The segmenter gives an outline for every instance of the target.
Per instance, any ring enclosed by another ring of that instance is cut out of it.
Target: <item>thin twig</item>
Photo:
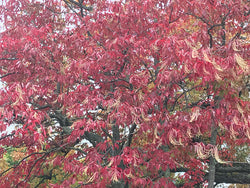
[[[14,135],[15,133],[14,131],[14,133],[6,135],[0,138],[0,140],[1,140]]]

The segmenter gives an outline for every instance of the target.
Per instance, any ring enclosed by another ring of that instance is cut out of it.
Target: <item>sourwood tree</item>
[[[1,22],[0,45],[0,75],[1,80],[0,101],[0,155],[1,159],[0,184],[5,187],[167,187],[212,187],[220,183],[237,183],[250,184],[250,173],[249,154],[250,134],[249,75],[250,71],[249,60],[250,55],[249,24],[250,13],[249,0],[112,0],[3,0],[0,9]]]

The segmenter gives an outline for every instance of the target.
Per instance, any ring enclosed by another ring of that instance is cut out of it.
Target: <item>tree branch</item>
[[[14,135],[15,133],[14,131],[14,133],[6,135],[1,137],[0,140],[1,140]]]
[[[250,164],[248,163],[242,163],[234,162],[236,163],[226,164],[219,164],[219,163],[215,165],[215,178],[214,182],[218,183],[216,184],[223,183],[235,183],[246,184],[250,184]],[[184,167],[180,167],[178,168],[169,170],[173,173],[180,172],[186,172],[190,170],[190,169]],[[208,172],[203,179],[208,180],[208,174],[209,176]]]
[[[129,130],[128,140],[127,141],[126,146],[130,146],[132,142],[132,140],[134,133],[135,130],[137,125],[136,126],[135,122]]]
[[[10,75],[15,74],[15,72],[11,72],[13,73],[8,73],[4,75],[0,76],[0,80],[1,79]]]
[[[25,160],[33,155],[39,154],[40,155],[45,153],[47,152],[36,152],[32,153],[25,157],[21,160],[15,165],[7,169],[1,173],[0,172],[0,177],[7,172],[12,169],[17,167]]]
[[[212,188],[214,187],[215,177],[216,168],[215,167],[215,162],[216,162],[213,156],[210,156],[209,163],[209,167],[208,184],[208,188]],[[217,133],[217,129],[213,115],[212,113],[212,124],[211,131],[210,144],[215,146],[216,144]]]
[[[25,178],[16,185],[15,187],[18,188],[18,187],[21,183],[26,181],[29,177],[33,169],[38,162],[40,160],[44,158],[49,154],[47,153],[44,154],[44,155],[35,160],[35,161],[29,170],[29,171]]]

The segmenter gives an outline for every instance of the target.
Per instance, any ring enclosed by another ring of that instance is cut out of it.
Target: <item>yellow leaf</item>
[[[19,100],[19,97],[15,102],[10,105],[13,106],[14,106],[18,104]]]
[[[169,135],[169,140],[171,144],[176,145],[183,145],[181,141],[181,138],[179,138],[179,142],[177,141],[176,140],[173,136],[173,131],[171,131]]]
[[[188,74],[189,72],[190,74],[190,71],[187,66],[188,65],[184,64],[184,72]]]
[[[193,136],[191,132],[191,129],[189,127],[187,130],[187,136],[188,134],[189,138],[193,138]]]
[[[143,98],[143,94],[142,90],[139,90],[138,95],[139,100],[142,101],[144,97]]]
[[[228,161],[224,161],[219,158],[218,149],[217,147],[214,147],[214,157],[218,163],[226,164],[227,163],[231,163]]]
[[[194,48],[192,51],[192,58],[196,58],[199,57],[197,49]]]
[[[210,150],[207,150],[207,151],[203,148],[205,147],[200,144],[196,144],[198,145],[195,145],[195,149],[197,154],[199,158],[204,159],[208,158],[210,155]]]
[[[88,183],[93,182],[93,179],[94,181],[96,174],[97,176],[97,172],[95,172],[89,179],[87,182]]]
[[[230,126],[230,131],[232,139],[235,140],[236,138],[236,136],[234,136],[238,133],[235,131],[234,132],[233,125]]]
[[[234,41],[232,47],[234,51],[241,51],[236,48],[236,43]]]
[[[112,181],[117,182],[119,181],[116,173],[115,172],[111,178]]]
[[[192,114],[189,122],[191,122],[196,121],[199,115],[200,115],[199,111],[199,107],[197,107],[193,109],[193,113]]]
[[[111,160],[107,166],[109,167],[114,163],[114,159],[111,159]]]
[[[155,138],[159,138],[157,134],[158,133],[157,128],[157,126],[154,130],[154,134]]]
[[[225,128],[220,121],[218,124],[221,129],[221,130],[225,130]]]
[[[250,138],[250,133],[249,129],[246,130],[246,134],[248,138],[249,140]]]
[[[241,104],[237,103],[237,107],[238,111],[242,114],[240,115],[244,115],[244,111],[240,105]]]
[[[70,153],[69,151],[65,157],[66,158],[70,157],[71,155],[75,154],[75,151],[74,150],[70,150]]]
[[[207,53],[204,51],[203,52],[204,60],[208,62],[212,62],[208,57]]]
[[[210,62],[212,63],[216,70],[218,70],[222,72],[224,70],[220,67],[219,63],[218,65],[215,61]]]
[[[148,84],[148,91],[152,91],[152,90],[155,86],[154,82],[152,82]]]
[[[204,68],[206,67],[203,67],[204,74],[205,73],[209,75],[211,74]]]
[[[222,79],[217,72],[216,74],[215,72],[215,78],[217,81],[221,81]]]
[[[147,122],[148,121],[150,121],[150,118],[144,116],[146,115],[142,112],[141,115],[143,120]]]
[[[236,61],[241,68],[245,71],[249,71],[249,68],[248,64],[240,55],[236,54],[235,53],[235,57]]]
[[[222,73],[223,69],[220,67],[221,66],[214,61],[215,60],[210,60],[206,52],[204,50],[203,52],[204,60],[208,62],[212,63],[216,70],[221,71]]]

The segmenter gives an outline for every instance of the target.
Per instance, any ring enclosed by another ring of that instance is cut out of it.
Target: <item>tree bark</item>
[[[218,183],[233,183],[246,184],[250,184],[250,164],[248,163],[233,163],[233,165],[231,166],[229,165],[217,164],[216,167],[215,182]]]
[[[235,184],[233,183],[240,184],[250,184],[250,173],[236,172],[226,173],[216,172],[215,179],[215,181],[217,184],[222,183],[228,183]]]
[[[213,156],[210,156],[209,163],[209,167],[208,184],[208,188],[214,188],[215,176],[216,170],[215,166],[215,162],[216,162]],[[213,117],[212,118],[212,122],[211,133],[210,144],[215,146],[216,144],[217,133],[217,129]]]
[[[245,184],[250,184],[250,163],[234,163],[230,164],[216,164],[215,167],[215,178],[214,182],[218,183],[216,184],[223,183],[229,183],[234,184],[232,183]],[[187,172],[189,169],[181,167],[180,168],[172,169],[171,170],[172,173],[179,172]],[[209,174],[208,174],[203,178],[206,180],[208,180]]]

